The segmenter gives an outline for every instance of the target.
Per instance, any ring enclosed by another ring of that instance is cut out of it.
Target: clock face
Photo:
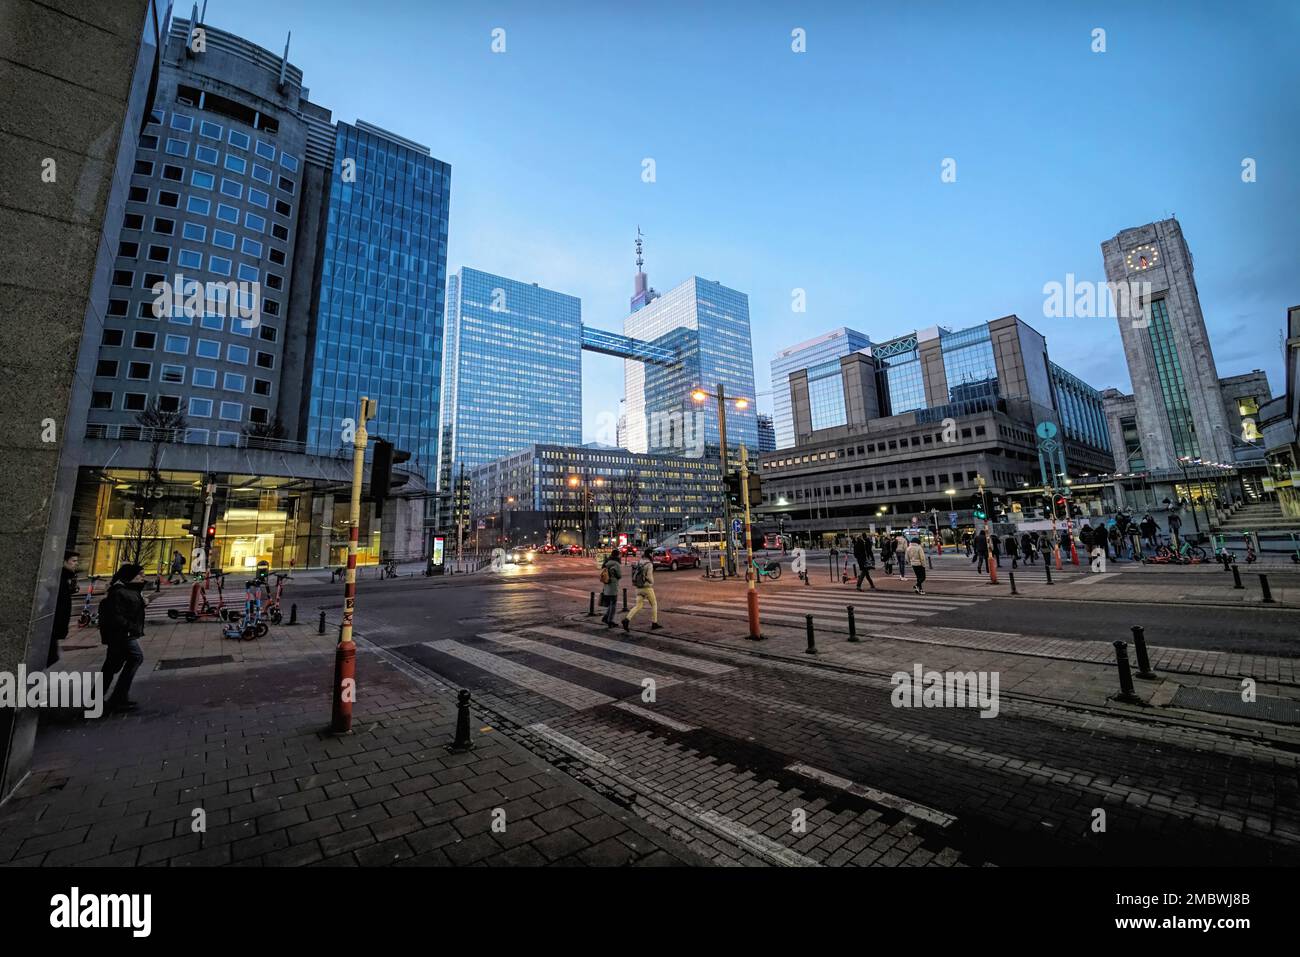
[[[1057,426],[1053,422],[1045,420],[1039,423],[1036,428],[1037,433],[1041,439],[1052,439],[1057,433]]]
[[[1126,267],[1131,271],[1143,271],[1158,263],[1158,251],[1154,245],[1146,244],[1134,248],[1126,254]]]

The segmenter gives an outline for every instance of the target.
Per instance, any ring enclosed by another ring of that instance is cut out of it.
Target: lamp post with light
[[[702,404],[710,398],[717,399],[720,448],[720,463],[723,486],[724,511],[725,557],[728,573],[734,576],[736,572],[735,552],[731,530],[732,516],[730,498],[726,495],[728,470],[728,461],[726,427],[727,398],[723,384],[718,382],[715,393],[710,393],[700,387],[691,391],[691,398],[695,403]],[[739,412],[748,409],[750,403],[747,398],[739,397],[732,400],[734,406]]]

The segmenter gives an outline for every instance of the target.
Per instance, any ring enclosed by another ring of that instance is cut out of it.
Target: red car
[[[539,550],[540,553],[545,554],[555,554],[558,550],[556,545],[548,543],[542,546]]]
[[[665,567],[674,572],[680,568],[697,568],[700,564],[700,558],[698,554],[685,548],[674,546],[655,550],[650,557],[655,567]]]

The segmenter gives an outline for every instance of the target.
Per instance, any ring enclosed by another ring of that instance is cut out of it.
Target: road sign
[[[734,534],[738,536],[741,532],[742,528],[742,521],[738,518],[733,519],[732,529]]]
[[[948,512],[949,525],[954,528],[957,527],[958,516],[958,512]]]

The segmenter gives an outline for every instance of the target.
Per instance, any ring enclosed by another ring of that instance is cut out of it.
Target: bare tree
[[[125,561],[149,567],[158,546],[159,524],[154,512],[164,499],[163,491],[164,483],[160,470],[163,446],[183,441],[187,425],[186,417],[180,411],[163,409],[157,398],[154,403],[136,415],[136,419],[141,428],[141,438],[150,443],[149,463],[142,481],[131,496],[132,506],[127,526],[122,556]]]
[[[279,440],[285,439],[287,431],[278,416],[265,423],[249,423],[243,430],[249,448],[276,448]]]
[[[602,497],[604,501],[613,538],[628,530],[633,524],[633,519],[640,503],[640,486],[639,471],[632,470],[607,478],[602,488]]]

